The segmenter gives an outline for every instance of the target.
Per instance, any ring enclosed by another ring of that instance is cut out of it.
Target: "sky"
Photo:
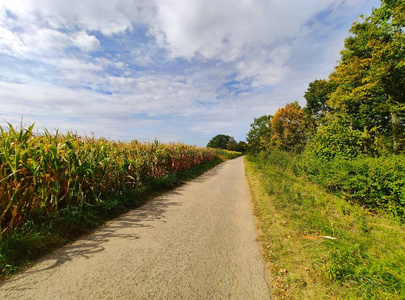
[[[204,147],[210,139],[219,133],[233,136],[237,141],[244,140],[254,118],[267,114],[273,114],[287,103],[297,101],[305,107],[304,94],[310,82],[316,79],[327,78],[335,66],[351,25],[361,14],[369,15],[373,7],[378,7],[381,2],[374,0],[107,0],[0,0],[0,126],[36,123],[36,129],[56,129],[124,141],[136,140],[145,141],[180,142]]]

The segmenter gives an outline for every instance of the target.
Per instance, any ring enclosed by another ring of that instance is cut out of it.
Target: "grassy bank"
[[[266,160],[284,170],[287,170],[297,176],[305,176],[311,181],[320,185],[334,194],[345,198],[348,202],[357,204],[367,208],[374,212],[396,220],[405,223],[405,155],[393,155],[377,157],[359,156],[349,159],[338,157],[328,160],[316,156],[309,153],[295,154],[272,150],[265,154]]]
[[[255,213],[258,218],[262,232],[263,256],[271,273],[271,278],[274,294],[282,299],[402,299],[405,294],[405,238],[405,229],[399,222],[376,216],[356,204],[350,204],[341,198],[328,193],[324,188],[310,182],[304,177],[297,177],[292,168],[287,168],[259,157],[246,156],[246,169],[255,205]]]

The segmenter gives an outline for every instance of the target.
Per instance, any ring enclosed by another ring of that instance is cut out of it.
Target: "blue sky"
[[[7,0],[0,3],[0,125],[26,123],[35,123],[37,128],[72,130],[82,134],[91,134],[117,140],[152,140],[156,138],[164,142],[181,142],[203,146],[216,134],[232,135],[238,140],[244,140],[253,118],[266,114],[272,114],[289,102],[298,101],[303,107],[305,103],[303,96],[310,82],[318,78],[326,78],[333,70],[352,22],[361,14],[370,14],[372,7],[379,7],[379,1],[369,0],[237,0],[111,0],[107,1],[89,0]]]

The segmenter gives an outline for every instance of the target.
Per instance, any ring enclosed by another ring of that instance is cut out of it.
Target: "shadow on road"
[[[129,242],[139,240],[140,236],[134,233],[120,233],[126,228],[154,227],[151,222],[155,221],[164,222],[165,212],[171,207],[181,206],[182,202],[174,202],[169,200],[171,195],[181,195],[185,187],[180,186],[172,190],[167,192],[162,195],[150,200],[140,207],[136,209],[132,210],[117,218],[108,222],[90,234],[83,236],[74,242],[50,254],[43,257],[37,261],[27,270],[7,280],[6,282],[16,282],[20,279],[39,272],[45,272],[58,267],[68,262],[80,257],[88,259],[106,250],[103,245],[107,242],[116,239],[125,239]],[[221,164],[189,182],[202,182],[216,175],[224,166]],[[18,285],[11,288],[13,290],[25,290],[33,288],[29,285]],[[0,286],[1,290],[8,290],[3,288],[1,283]],[[50,278],[53,273],[49,271]]]
[[[153,227],[149,222],[158,220],[164,222],[164,215],[169,207],[179,206],[183,205],[178,202],[171,202],[167,196],[173,194],[182,194],[178,191],[174,190],[154,199],[149,200],[146,204],[115,219],[107,222],[101,227],[92,233],[87,235],[83,236],[74,242],[40,259],[31,267],[25,271],[7,280],[6,282],[16,281],[24,277],[27,277],[35,273],[47,271],[59,267],[65,263],[80,257],[88,259],[105,250],[104,243],[114,239],[125,239],[129,241],[135,241],[141,237],[136,234],[120,233],[121,230],[127,228]],[[29,286],[14,286],[11,290],[26,290],[32,288]],[[4,284],[0,284],[1,289],[8,290],[1,287]],[[51,272],[48,276],[52,276]]]
[[[214,176],[219,173],[219,171],[223,169],[224,168],[224,164],[223,163],[219,165],[218,165],[199,176],[191,180],[190,182],[202,182],[208,179],[209,178]],[[172,191],[175,191],[182,188],[181,187],[176,189]],[[226,162],[229,164],[230,162],[231,161]]]

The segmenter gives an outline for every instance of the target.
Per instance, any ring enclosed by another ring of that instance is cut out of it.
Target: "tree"
[[[304,149],[306,142],[306,129],[305,114],[303,110],[299,105],[297,101],[293,103],[289,103],[284,107],[279,109],[274,116],[272,120],[271,127],[272,135],[271,139],[271,143],[272,147],[285,151],[300,152]]]
[[[336,90],[336,85],[324,79],[316,80],[310,83],[308,89],[303,97],[306,99],[306,106],[304,109],[305,113],[312,117],[317,121],[324,117],[331,109],[327,104],[327,102],[330,98],[330,94]]]
[[[237,142],[235,140],[231,140],[228,145],[227,148],[227,150],[232,151],[238,151],[236,150],[237,148]]]
[[[245,153],[247,149],[247,145],[246,142],[243,141],[239,141],[236,148],[236,151],[240,152]]]
[[[254,122],[250,125],[250,129],[247,135],[248,149],[254,152],[258,152],[264,149],[269,146],[271,137],[271,125],[272,115],[265,115],[258,118],[254,118]]]
[[[384,0],[381,7],[373,10],[372,16],[364,17],[362,22],[354,23],[350,31],[352,35],[345,40],[345,47],[341,54],[341,60],[329,78],[332,83],[337,87],[326,104],[334,109],[333,114],[348,123],[351,129],[363,132],[365,130],[370,134],[370,138],[376,143],[380,143],[392,152],[405,151],[405,31],[405,1]]]
[[[233,137],[227,135],[221,134],[218,135],[214,137],[208,142],[207,147],[214,148],[227,149],[229,144],[232,142],[234,142],[236,143]]]

